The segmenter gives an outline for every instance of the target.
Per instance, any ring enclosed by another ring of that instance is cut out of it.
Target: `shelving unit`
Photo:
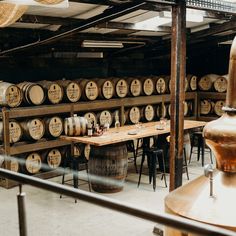
[[[0,148],[0,153],[6,155],[18,155],[24,153],[46,149],[54,148],[64,146],[71,145],[71,142],[63,140],[58,139],[50,140],[43,138],[41,140],[34,142],[21,142],[10,144],[9,137],[9,120],[11,119],[47,116],[58,114],[61,114],[71,116],[75,113],[82,112],[103,110],[104,109],[119,109],[123,118],[126,107],[137,106],[143,106],[149,104],[158,104],[164,102],[170,102],[170,94],[165,94],[161,95],[144,96],[136,97],[116,98],[108,100],[104,100],[86,101],[75,103],[66,103],[55,105],[46,105],[26,107],[10,108],[3,108],[0,117],[2,118],[4,127],[4,139],[3,144]],[[197,96],[196,92],[187,92],[185,98],[187,100],[192,100],[194,104],[193,115],[188,119],[196,119],[197,105]],[[59,174],[54,170],[49,173],[43,172],[36,175],[39,177],[52,177]],[[9,188],[17,184],[11,181],[4,180],[0,180],[0,185]],[[9,161],[6,161],[5,168],[9,168],[10,164]],[[124,125],[124,121],[121,121],[121,124]]]

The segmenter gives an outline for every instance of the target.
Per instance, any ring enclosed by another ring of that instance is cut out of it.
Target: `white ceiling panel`
[[[133,12],[120,17],[116,18],[113,20],[111,21],[122,22],[133,23],[132,20],[133,22],[132,18],[137,17],[147,12],[146,10],[138,10]]]
[[[92,8],[88,9],[81,13],[76,16],[74,16],[74,18],[83,19],[87,19],[91,17],[93,17],[97,15],[102,13],[104,10],[108,8],[108,6],[95,6],[94,8],[94,4]]]
[[[118,30],[116,29],[111,29],[103,28],[91,27],[91,28],[81,31],[81,33],[94,33],[105,34],[110,33]]]
[[[132,35],[147,36],[162,36],[167,35],[170,33],[160,32],[156,32],[152,31],[154,32],[146,31],[140,31],[136,32],[128,35]]]
[[[92,4],[85,4],[81,3],[69,2],[69,7],[67,8],[57,8],[39,7],[34,7],[36,6],[29,7],[29,8],[26,13],[28,14],[32,14],[46,16],[65,17],[70,17],[77,16],[77,15],[85,13],[85,12],[90,10],[97,6],[98,5]]]

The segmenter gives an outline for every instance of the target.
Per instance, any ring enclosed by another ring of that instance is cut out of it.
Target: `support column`
[[[184,113],[184,104],[183,106],[185,96],[184,91],[185,78],[186,70],[185,72],[186,60],[186,0],[176,0],[176,5],[172,6],[172,29],[171,52],[171,127],[170,158],[170,191],[171,191],[182,185],[182,175],[183,153],[183,135]]]

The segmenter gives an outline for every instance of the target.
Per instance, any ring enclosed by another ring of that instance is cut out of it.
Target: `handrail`
[[[27,184],[39,188],[61,194],[69,196],[75,198],[110,209],[124,213],[147,220],[157,223],[160,223],[170,227],[172,227],[184,232],[196,233],[205,236],[205,235],[212,236],[236,236],[235,232],[224,229],[206,224],[197,222],[180,217],[164,213],[153,213],[141,208],[138,208],[129,204],[93,193],[73,188],[52,182],[23,174],[14,172],[4,169],[0,168],[0,176],[25,184]]]

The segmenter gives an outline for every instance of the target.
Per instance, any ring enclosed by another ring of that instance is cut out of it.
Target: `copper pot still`
[[[236,36],[232,45],[230,54],[229,71],[229,78],[227,90],[226,100],[226,104],[224,108],[225,114],[220,118],[207,124],[204,129],[203,132],[207,145],[211,148],[216,158],[216,167],[221,171],[229,173],[236,173]]]

